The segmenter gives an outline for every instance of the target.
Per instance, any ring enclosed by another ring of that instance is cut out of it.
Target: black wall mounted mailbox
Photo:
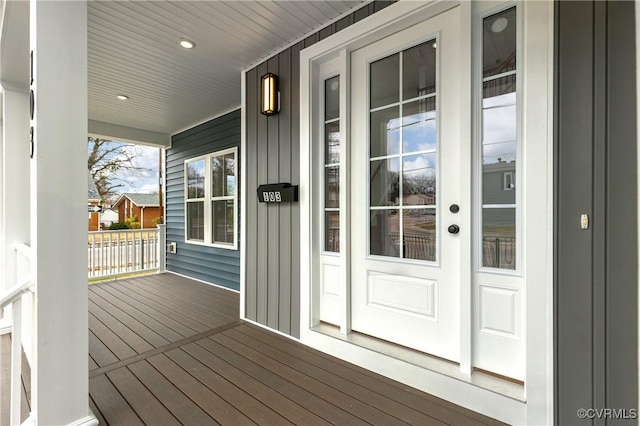
[[[298,186],[287,183],[277,183],[275,184],[270,184],[260,185],[257,190],[258,200],[259,202],[270,203],[277,203],[298,201]]]

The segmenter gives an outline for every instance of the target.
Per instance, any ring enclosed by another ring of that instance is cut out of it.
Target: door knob
[[[458,225],[450,225],[448,228],[448,232],[452,234],[456,234],[459,233],[460,229]]]

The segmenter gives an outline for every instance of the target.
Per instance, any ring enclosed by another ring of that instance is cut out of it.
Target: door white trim
[[[524,14],[524,36],[527,41],[523,47],[523,60],[529,73],[523,80],[525,93],[541,92],[539,96],[529,96],[523,108],[523,127],[531,135],[523,140],[523,152],[531,161],[535,160],[547,165],[548,172],[541,179],[533,170],[523,169],[523,184],[533,185],[534,180],[542,189],[536,199],[537,214],[522,215],[522,231],[529,244],[522,267],[529,283],[524,289],[526,327],[524,331],[526,358],[525,403],[483,390],[468,382],[409,364],[318,332],[313,329],[318,323],[318,317],[312,302],[314,287],[314,269],[313,212],[316,207],[313,202],[311,145],[313,124],[313,84],[318,64],[328,59],[354,50],[458,5],[463,8],[462,17],[470,23],[473,15],[463,2],[406,2],[400,1],[301,52],[301,133],[300,138],[301,278],[301,342],[467,407],[511,423],[550,424],[553,419],[553,297],[552,293],[553,277],[552,262],[553,250],[552,227],[553,222],[552,149],[553,2],[519,2]],[[473,312],[461,312],[461,320],[470,334]],[[460,33],[471,46],[471,24]],[[471,152],[459,158],[462,165],[471,163]],[[469,289],[461,298],[471,299],[473,292]],[[538,145],[534,147],[532,135],[537,135]],[[463,66],[470,66],[468,58],[463,58]],[[462,363],[470,370],[470,359]],[[471,127],[460,130],[471,133]],[[545,267],[538,267],[542,258]],[[468,87],[461,90],[463,97]],[[463,105],[471,100],[462,99]],[[522,207],[526,212],[526,199]],[[466,353],[471,353],[471,348],[467,347]],[[540,146],[540,140],[548,142]]]

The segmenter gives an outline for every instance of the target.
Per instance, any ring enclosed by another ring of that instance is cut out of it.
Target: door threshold
[[[348,336],[340,333],[339,327],[325,323],[320,323],[311,329],[311,330],[376,352],[389,357],[456,379],[469,384],[521,402],[526,402],[524,383],[508,378],[477,370],[470,375],[463,374],[460,370],[458,363],[434,356],[367,335],[352,331]]]

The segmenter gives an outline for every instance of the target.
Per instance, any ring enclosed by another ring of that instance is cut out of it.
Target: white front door
[[[470,193],[461,191],[460,151],[470,149],[470,140],[461,140],[461,126],[469,122],[461,107],[460,80],[470,78],[470,69],[463,73],[460,66],[460,7],[456,8],[353,52],[351,58],[351,167],[350,174],[351,196],[351,325],[353,330],[454,361],[460,361],[460,287],[470,285],[470,263],[462,264],[460,251],[472,249],[461,245],[461,236],[470,233],[469,215],[461,215],[457,209],[471,209]]]

